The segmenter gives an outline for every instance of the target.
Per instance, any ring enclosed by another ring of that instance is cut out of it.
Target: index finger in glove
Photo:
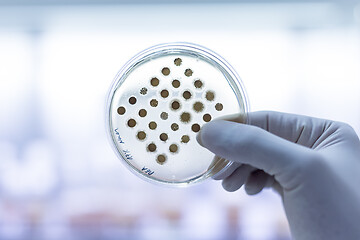
[[[224,116],[218,119],[221,120],[225,120],[234,122],[243,123],[261,128],[284,139],[310,148],[315,148],[323,140],[322,136],[325,130],[331,125],[332,121],[300,115],[285,113],[270,111],[259,111],[257,112],[251,112],[246,115],[244,114],[237,114]]]
[[[291,165],[304,159],[304,154],[308,153],[308,149],[290,142],[257,127],[221,120],[215,120],[204,125],[197,138],[200,144],[214,153],[219,156],[234,162],[245,164],[248,164],[256,168],[263,170],[271,175],[275,175]]]

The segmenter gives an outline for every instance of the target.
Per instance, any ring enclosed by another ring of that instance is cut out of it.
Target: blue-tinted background
[[[349,122],[360,134],[360,5],[355,1],[199,1],[80,1],[21,1],[0,0],[0,239],[60,240],[65,239],[157,239],[213,240],[228,239],[262,240],[291,239],[280,197],[268,189],[250,198],[242,190],[232,193],[224,192],[220,183],[211,180],[191,188],[175,189],[156,186],[139,179],[128,171],[115,156],[106,137],[104,118],[104,107],[107,90],[120,67],[136,53],[154,44],[173,41],[186,41],[201,44],[217,52],[230,62],[242,78],[248,93],[252,110],[277,110]]]

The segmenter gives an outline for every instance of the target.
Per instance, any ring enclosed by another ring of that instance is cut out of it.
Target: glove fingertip
[[[236,185],[232,184],[232,181],[229,181],[223,180],[222,185],[225,190],[229,192],[234,192],[239,189],[241,188],[242,184],[240,185]]]
[[[202,142],[201,136],[201,132],[202,131],[198,132],[197,136],[196,134],[196,139],[200,146],[204,147],[203,143]]]
[[[262,191],[264,187],[255,188],[251,187],[248,187],[246,184],[245,186],[245,190],[248,195],[255,195]]]

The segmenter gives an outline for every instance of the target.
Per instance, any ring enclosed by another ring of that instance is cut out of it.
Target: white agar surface
[[[117,87],[113,94],[110,107],[110,129],[113,141],[119,153],[129,166],[137,173],[149,179],[164,183],[184,184],[201,178],[209,173],[209,167],[213,160],[214,154],[199,145],[196,140],[196,133],[192,129],[193,123],[201,126],[206,123],[203,119],[204,114],[210,114],[212,119],[227,114],[244,113],[244,105],[242,97],[235,93],[222,71],[217,67],[201,57],[192,55],[170,53],[153,57],[147,61],[143,61],[128,71],[125,76],[120,76],[121,83]],[[190,113],[191,117],[189,122],[182,122],[180,115],[185,112]],[[200,102],[205,106],[200,112],[196,112],[193,107],[195,102]],[[171,108],[171,103],[174,99],[180,102],[180,108],[176,110]],[[205,96],[209,90],[216,95],[212,101],[207,100]],[[161,164],[156,160],[159,154],[166,156],[166,161]],[[147,137],[143,140],[139,140],[137,136],[139,131],[145,132]],[[159,86],[151,86],[151,78],[159,78]],[[151,142],[157,146],[156,151],[150,152],[147,147]],[[169,148],[171,144],[176,144],[178,148],[176,153],[170,152]],[[189,91],[193,95],[187,101],[183,96],[184,91]],[[171,85],[174,79],[180,80],[180,87],[176,88]],[[148,114],[144,117],[139,117],[139,109],[145,109]],[[128,127],[128,119],[134,119],[137,124],[133,127]],[[149,128],[149,122],[157,122],[157,128],[153,130]],[[169,138],[163,142],[159,137],[162,133],[166,133]],[[189,136],[190,141],[184,144],[181,140],[183,135]],[[165,89],[169,92],[169,96],[165,98],[161,96],[161,91]],[[170,74],[166,76],[161,72],[164,67],[170,69]],[[201,88],[196,88],[194,82],[199,79],[203,84]],[[155,99],[159,102],[155,108],[150,105],[151,99]],[[176,132],[170,128],[173,123],[179,124],[179,128]],[[117,112],[118,107],[124,107],[126,111],[123,115]],[[181,65],[177,66],[173,63],[176,58],[181,58]],[[161,112],[166,112],[169,117],[165,120],[161,118]],[[186,69],[192,69],[192,76],[185,76]],[[128,103],[131,96],[136,98],[136,104]],[[215,107],[219,102],[224,107],[219,111]]]

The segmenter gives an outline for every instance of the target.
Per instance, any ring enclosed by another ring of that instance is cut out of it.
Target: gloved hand
[[[204,125],[197,137],[200,144],[220,157],[235,162],[230,168],[213,178],[218,179],[223,179],[223,187],[229,191],[235,191],[245,184],[245,189],[248,194],[255,194],[261,191],[265,186],[271,186],[280,193],[292,234],[295,239],[309,240],[313,239],[360,240],[360,144],[359,139],[353,129],[347,124],[303,116],[274,112],[253,112],[248,115],[248,125],[236,122],[241,118],[230,117],[226,120],[215,120]]]

